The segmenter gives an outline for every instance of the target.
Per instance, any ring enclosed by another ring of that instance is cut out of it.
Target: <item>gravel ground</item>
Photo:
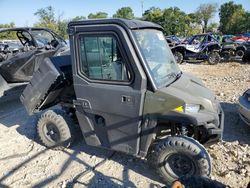
[[[197,76],[203,80],[206,86],[213,90],[218,98],[221,102],[225,115],[225,125],[223,137],[223,141],[208,148],[210,154],[213,159],[213,171],[212,178],[222,182],[227,185],[229,185],[234,188],[245,188],[250,180],[250,128],[242,122],[237,113],[237,104],[239,96],[243,94],[244,91],[250,88],[250,65],[237,63],[224,63],[214,66],[203,64],[185,64],[181,65],[181,69],[185,72],[191,73]]]
[[[48,150],[39,144],[36,133],[35,126],[39,114],[29,117],[19,101],[12,101],[12,102],[1,104],[0,115],[0,187],[148,187],[152,188],[162,185],[154,171],[142,160],[131,157],[123,154],[102,149],[98,149],[83,145],[80,140],[73,148],[62,151]],[[213,90],[221,101],[226,116],[225,125],[225,131],[223,137],[224,141],[209,147],[209,152],[213,159],[213,171],[212,178],[216,179],[233,187],[245,187],[250,179],[250,127],[247,127],[238,117],[235,104],[239,96],[248,88],[250,88],[250,65],[245,65],[238,63],[225,63],[214,66],[201,64],[185,64],[180,66],[183,71],[191,73],[201,78],[209,88]]]

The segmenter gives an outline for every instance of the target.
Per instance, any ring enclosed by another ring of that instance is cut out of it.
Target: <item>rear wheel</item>
[[[164,182],[171,183],[176,180],[182,177],[189,176],[209,176],[211,172],[211,163],[209,154],[203,146],[193,139],[188,137],[178,136],[170,136],[165,139],[160,141],[153,149],[148,159],[150,163],[157,171]]]
[[[175,59],[178,64],[182,64],[183,62],[183,58],[184,58],[182,53],[178,51],[175,51],[174,54]]]
[[[69,147],[73,142],[75,133],[73,120],[65,113],[64,112],[59,110],[54,110],[56,111],[49,110],[43,114],[39,120],[37,125],[37,129],[38,135],[43,145],[44,145],[49,148],[64,149],[62,148]]]
[[[213,51],[209,53],[208,58],[208,63],[212,65],[218,64],[221,60],[220,54],[217,52]]]

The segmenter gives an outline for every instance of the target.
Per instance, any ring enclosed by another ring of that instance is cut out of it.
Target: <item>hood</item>
[[[199,104],[203,106],[206,110],[213,111],[213,104],[215,100],[215,96],[213,92],[205,86],[201,80],[201,79],[189,74],[183,73],[183,74],[179,79],[169,86],[161,89],[162,92],[167,93],[178,98],[183,100],[186,104]]]

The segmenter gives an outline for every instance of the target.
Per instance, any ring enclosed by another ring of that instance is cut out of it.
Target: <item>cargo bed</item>
[[[62,101],[65,101],[75,97],[74,92],[72,74],[72,68],[70,55],[65,56],[59,56],[55,57],[47,58],[41,63],[37,71],[34,73],[32,78],[27,86],[24,90],[20,98],[21,101],[29,114],[33,114],[33,113],[44,109],[52,106]]]

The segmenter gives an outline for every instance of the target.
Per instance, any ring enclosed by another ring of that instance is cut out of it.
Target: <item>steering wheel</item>
[[[57,40],[53,39],[52,41],[51,39],[50,45],[55,48],[59,45],[59,42]]]

